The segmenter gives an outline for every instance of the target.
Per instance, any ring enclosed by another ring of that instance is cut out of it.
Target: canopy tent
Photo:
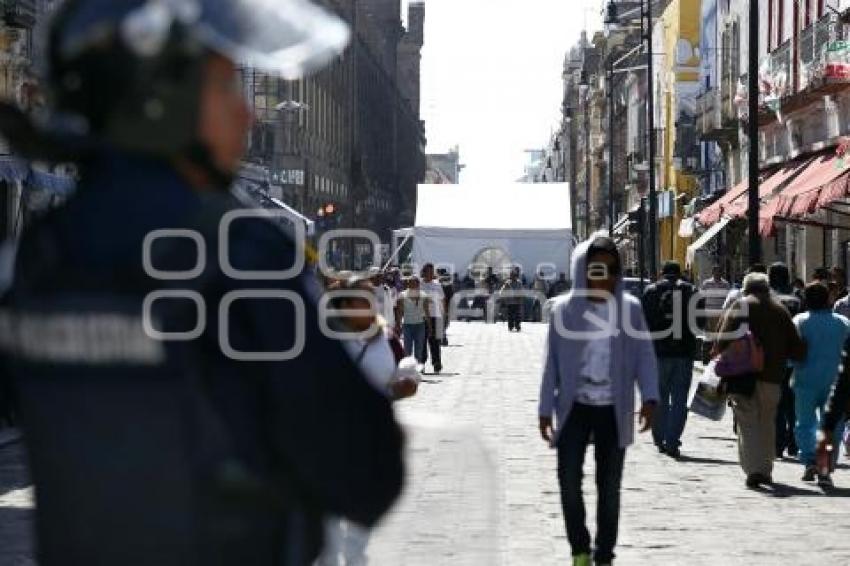
[[[567,272],[574,243],[570,218],[569,184],[559,183],[518,184],[510,183],[502,185],[419,185],[418,192],[416,221],[413,230],[413,260],[418,266],[430,262],[462,275],[468,272],[473,263],[478,263],[478,268],[505,265],[519,266],[528,275],[536,273],[541,266],[548,271]]]

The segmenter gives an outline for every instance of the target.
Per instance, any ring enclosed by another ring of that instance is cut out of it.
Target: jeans
[[[518,332],[520,329],[521,322],[522,316],[522,309],[521,305],[517,304],[506,304],[508,327],[509,331],[514,329],[515,327]]]
[[[424,322],[416,324],[403,324],[403,331],[404,350],[406,356],[414,355],[418,363],[424,364],[427,357],[427,353],[425,349],[426,345],[426,325]]]
[[[576,403],[561,431],[558,441],[558,475],[561,493],[561,500],[568,538],[574,556],[591,552],[590,535],[586,526],[586,513],[582,491],[583,467],[586,451],[592,436],[596,463],[597,507],[597,526],[595,562],[609,562],[613,560],[618,531],[620,503],[620,489],[626,449],[619,448],[616,418],[613,407],[594,407]]]
[[[693,360],[689,358],[662,358],[658,358],[659,370],[659,379],[660,401],[657,408],[652,431],[655,444],[670,449],[678,449],[681,445],[681,439],[686,423],[688,412],[687,402],[693,375]]]
[[[781,458],[787,447],[790,456],[797,452],[797,446],[795,436],[796,415],[795,408],[795,398],[794,393],[790,386],[790,380],[793,370],[788,368],[781,389],[781,396],[777,412],[776,423],[776,456]]]
[[[431,331],[426,333],[426,339],[431,358],[432,364],[435,371],[439,371],[442,369],[441,352],[441,345],[444,328],[442,319],[432,317],[430,327]],[[424,359],[427,360],[427,354]]]

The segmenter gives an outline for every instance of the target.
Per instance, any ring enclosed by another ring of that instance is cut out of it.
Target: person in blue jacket
[[[805,302],[809,310],[794,317],[793,321],[807,347],[807,354],[804,360],[796,363],[792,386],[794,391],[796,419],[795,435],[799,451],[799,458],[804,467],[803,481],[817,481],[823,485],[829,485],[831,481],[829,475],[819,473],[816,464],[816,451],[817,433],[826,410],[831,391],[838,377],[845,343],[850,333],[850,320],[832,311],[830,305],[828,288],[822,283],[816,282],[808,285],[805,291]]]
[[[63,207],[32,223],[20,243],[14,281],[0,313],[0,342],[19,411],[35,487],[38,560],[41,565],[176,565],[310,565],[321,550],[322,517],[334,514],[371,527],[399,495],[403,480],[402,435],[386,396],[370,386],[347,352],[320,325],[315,278],[304,268],[304,244],[227,190],[240,164],[252,118],[243,98],[238,63],[244,62],[287,77],[306,72],[344,48],[347,28],[335,17],[310,4],[245,0],[180,2],[133,0],[69,0],[61,6],[50,29],[48,77],[52,104],[48,121],[35,123],[8,106],[0,107],[0,126],[18,150],[33,158],[76,162],[81,173],[77,193]]]

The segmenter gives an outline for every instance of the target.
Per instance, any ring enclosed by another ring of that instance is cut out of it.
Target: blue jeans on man
[[[586,513],[582,489],[583,467],[586,450],[592,439],[596,464],[597,506],[596,518],[597,522],[596,549],[594,559],[596,563],[610,563],[613,559],[618,533],[620,502],[620,490],[626,450],[619,447],[616,417],[613,407],[597,407],[575,403],[558,439],[558,471],[562,506],[568,538],[573,555],[589,554],[591,550],[591,537],[586,525]]]
[[[404,324],[402,328],[405,356],[414,356],[418,363],[424,364],[427,358],[426,345],[426,338],[427,330],[425,322],[416,324]]]
[[[659,371],[659,387],[661,399],[657,407],[653,427],[653,439],[659,450],[665,451],[671,455],[678,456],[681,439],[686,423],[688,412],[687,402],[691,386],[693,373],[693,359],[681,357],[659,357],[658,361]]]

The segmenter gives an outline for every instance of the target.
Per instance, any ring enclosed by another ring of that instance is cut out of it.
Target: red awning
[[[718,222],[724,213],[724,207],[746,192],[747,188],[747,178],[730,189],[723,196],[699,213],[696,217],[701,225],[708,227]]]
[[[802,162],[790,163],[777,171],[761,183],[759,189],[759,197],[760,201],[771,197],[775,191],[797,175],[809,164],[809,159]],[[733,201],[724,209],[724,213],[734,218],[742,218],[747,216],[747,212],[749,208],[749,200],[746,190],[741,196]]]
[[[842,186],[846,187],[846,170],[843,165],[843,161],[832,155],[824,155],[814,159],[802,173],[784,190],[767,204],[764,210],[765,216],[800,217],[813,212],[818,208],[822,193],[825,189],[828,195],[842,193],[838,198],[843,195]]]

